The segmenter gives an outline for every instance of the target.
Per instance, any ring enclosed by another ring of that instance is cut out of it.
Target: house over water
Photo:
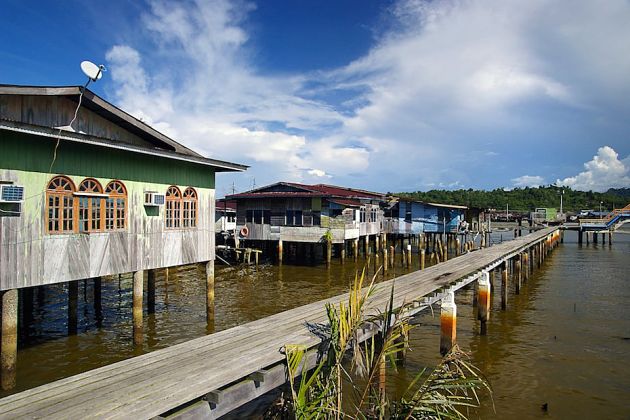
[[[385,230],[388,234],[401,235],[418,235],[422,233],[456,233],[462,221],[464,221],[466,206],[447,204],[432,203],[424,202],[396,196],[388,196],[388,205],[385,211],[385,217],[387,221]]]
[[[37,87],[0,85],[0,283],[4,304],[15,305],[16,289],[125,273],[134,272],[134,292],[142,294],[142,280],[144,271],[214,260],[215,176],[217,172],[246,170],[246,166],[207,158],[180,144],[82,87]],[[70,300],[75,286],[69,284]]]
[[[272,243],[278,251],[278,258],[281,262],[286,244],[296,249],[308,247],[312,255],[315,246],[326,247],[327,243],[337,246],[340,256],[344,258],[349,247],[355,256],[358,252],[361,238],[368,253],[371,241],[377,244],[380,239],[383,214],[381,208],[385,195],[373,192],[324,184],[310,185],[285,182],[279,182],[271,185],[225,197],[237,203],[237,232],[240,240],[261,248],[267,248]],[[332,251],[328,246],[328,260]]]

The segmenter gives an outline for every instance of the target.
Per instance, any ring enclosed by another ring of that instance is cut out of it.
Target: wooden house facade
[[[456,233],[464,218],[466,206],[422,202],[399,197],[389,196],[387,209],[385,211],[385,216],[384,229],[387,234],[402,235],[418,235],[424,233]]]
[[[343,253],[348,240],[355,244],[362,237],[366,238],[380,236],[382,225],[382,214],[381,206],[384,198],[383,194],[323,184],[311,185],[283,182],[226,197],[237,202],[237,231],[241,240],[252,241],[268,241],[277,242],[281,253],[283,243],[315,243],[324,244],[328,242],[343,245]]]
[[[0,203],[0,289],[4,290],[214,260],[215,173],[219,171],[242,171],[244,166],[205,158],[162,134],[86,90],[75,123],[69,128],[81,91],[79,87],[54,88],[11,86],[0,86],[0,184],[23,187],[22,201]]]

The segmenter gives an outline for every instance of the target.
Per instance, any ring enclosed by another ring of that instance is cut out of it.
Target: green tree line
[[[610,210],[623,207],[630,202],[630,188],[610,189],[604,193],[589,191],[581,191],[573,190],[567,187],[550,186],[515,188],[511,190],[495,189],[490,191],[469,189],[449,190],[435,190],[400,193],[394,194],[404,197],[427,202],[462,205],[487,209],[505,209],[508,204],[510,210],[521,211],[531,211],[539,207],[555,208],[560,209],[560,197],[563,191],[563,211],[578,212],[583,209],[591,209],[599,212],[600,201],[602,205],[602,210]]]

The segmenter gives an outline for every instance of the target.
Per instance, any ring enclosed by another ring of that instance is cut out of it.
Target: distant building
[[[455,233],[464,219],[464,213],[467,207],[465,206],[424,202],[396,196],[387,196],[388,204],[384,214],[385,219],[384,230],[387,234],[404,235],[418,235],[424,233]]]
[[[267,242],[277,242],[281,252],[283,243],[300,243],[323,244],[329,240],[334,244],[341,244],[344,253],[348,242],[357,241],[362,237],[368,242],[370,236],[375,237],[381,234],[382,212],[380,207],[384,200],[384,194],[324,184],[310,185],[285,182],[279,182],[268,186],[225,197],[237,203],[237,229],[239,238],[249,243],[258,241]]]
[[[228,234],[233,235],[236,230],[236,202],[222,199],[216,201],[215,212],[215,230],[217,234]]]

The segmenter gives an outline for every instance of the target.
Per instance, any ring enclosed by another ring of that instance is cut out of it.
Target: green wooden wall
[[[66,141],[61,141],[57,151],[57,157],[51,171],[50,166],[53,159],[55,139],[38,137],[33,135],[0,131],[0,168],[34,172],[83,176],[173,185],[184,185],[211,189],[215,189],[215,171],[207,166],[163,158]]]

